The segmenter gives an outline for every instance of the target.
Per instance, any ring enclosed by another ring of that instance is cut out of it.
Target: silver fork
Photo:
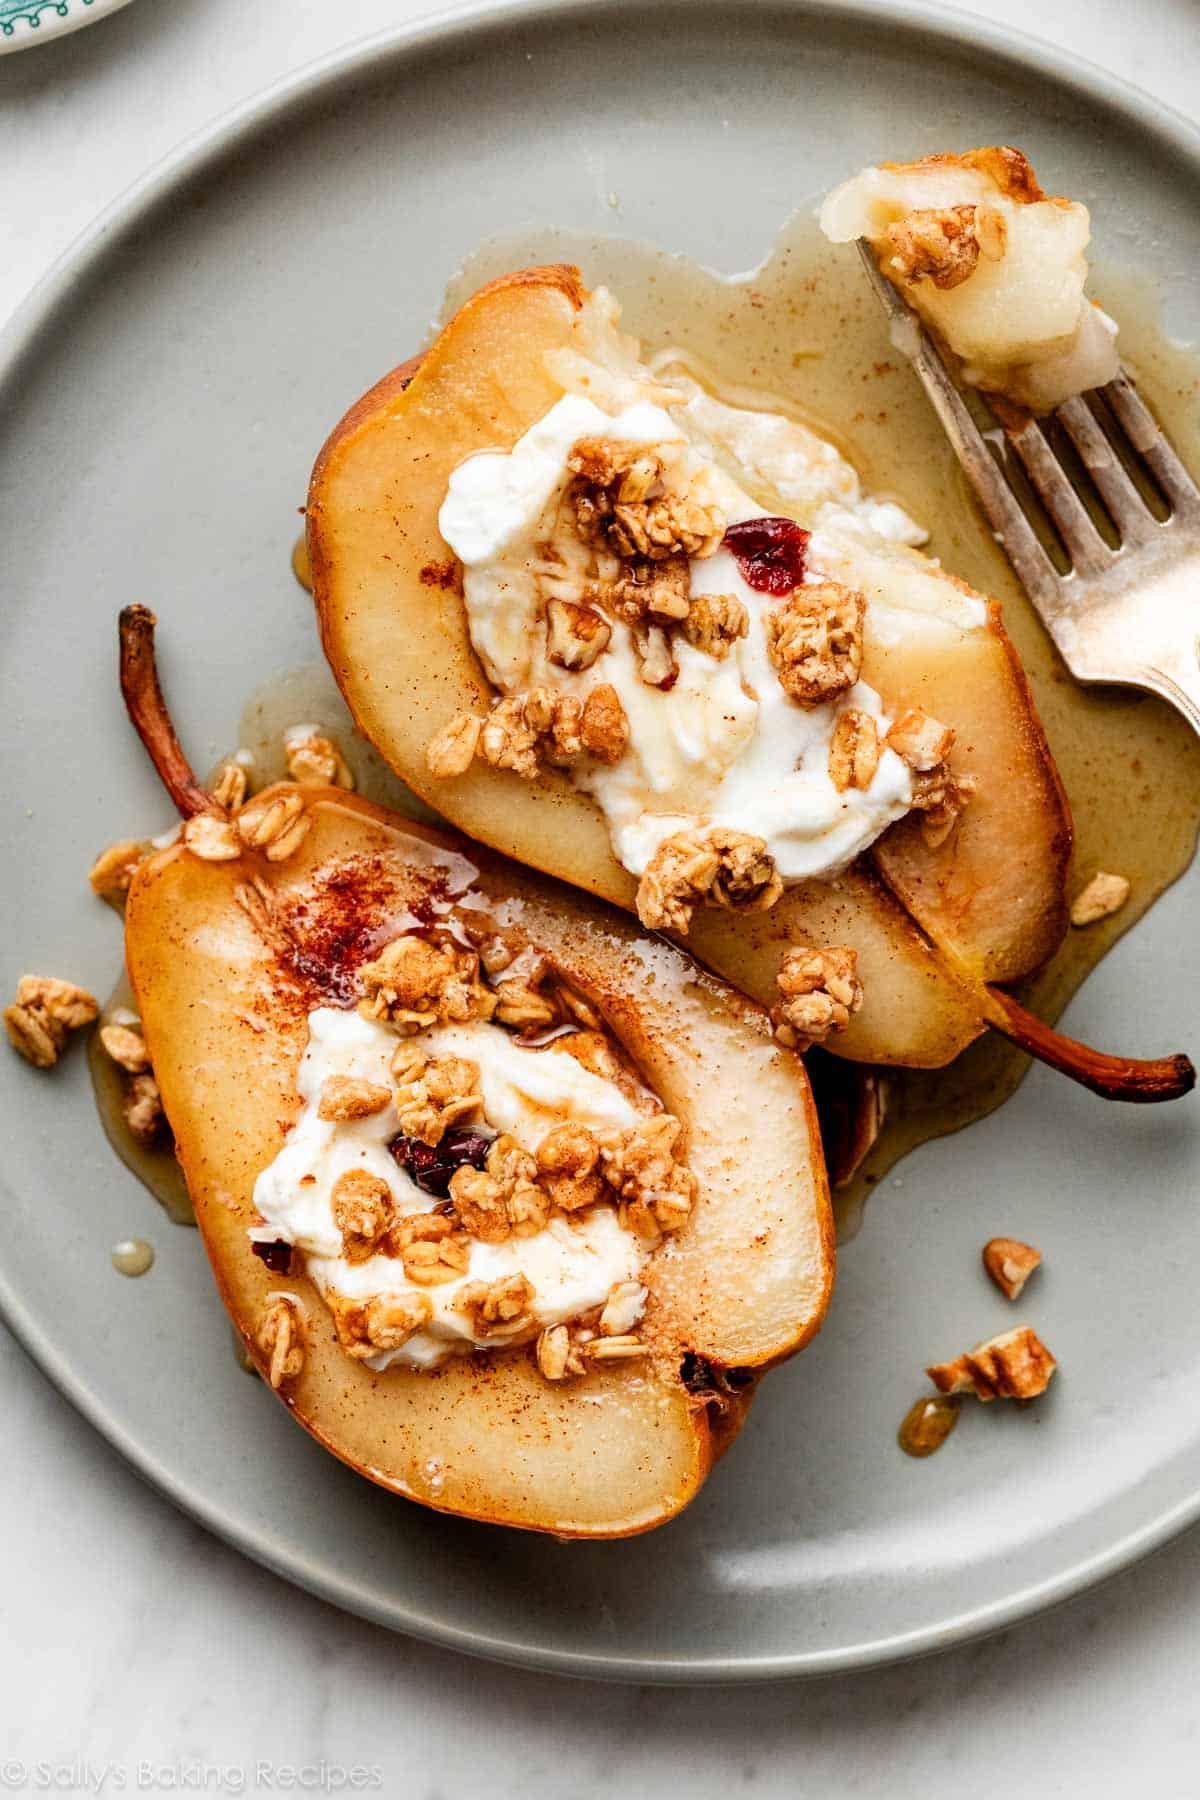
[[[1146,469],[1171,509],[1164,521],[1154,516],[1084,396],[1070,399],[1055,412],[1091,478],[1121,542],[1115,549],[1106,543],[1037,420],[1004,426],[1004,433],[1055,529],[1072,566],[1064,573],[1057,570],[1016,493],[995,460],[933,342],[895,287],[881,273],[868,243],[858,243],[871,283],[894,326],[893,341],[911,360],[995,534],[1073,675],[1082,682],[1109,682],[1151,691],[1171,702],[1200,734],[1200,491],[1124,373],[1099,391],[1125,435],[1128,453]]]

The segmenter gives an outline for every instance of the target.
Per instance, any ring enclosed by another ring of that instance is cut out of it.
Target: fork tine
[[[1140,543],[1148,541],[1158,529],[1158,523],[1149,510],[1143,497],[1123,466],[1107,436],[1092,411],[1081,397],[1075,396],[1058,407],[1056,413],[1076,448],[1108,511],[1124,539]]]
[[[1060,577],[984,440],[933,343],[895,288],[880,272],[869,244],[859,239],[859,251],[872,286],[894,328],[893,342],[910,360],[993,529],[1028,594],[1035,600],[1048,600],[1058,592]]]
[[[1052,450],[1036,420],[1029,418],[1018,426],[1005,423],[1005,435],[1015,450],[1070,553],[1076,575],[1096,575],[1108,570],[1114,555],[1104,542]]]
[[[1126,375],[1122,374],[1099,391],[1107,400],[1135,450],[1148,466],[1176,513],[1195,521],[1200,518],[1200,490],[1172,448]]]

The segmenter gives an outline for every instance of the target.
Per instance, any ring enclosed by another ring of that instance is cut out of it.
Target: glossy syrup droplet
[[[138,1239],[120,1240],[112,1249],[111,1260],[113,1269],[130,1278],[144,1275],[152,1266],[156,1257],[153,1248],[146,1240]]]
[[[925,1395],[918,1399],[905,1415],[897,1435],[899,1446],[906,1454],[915,1458],[922,1458],[935,1454],[955,1428],[961,1408],[961,1402],[958,1396]]]
[[[231,1331],[233,1354],[238,1365],[244,1372],[253,1376],[258,1376],[258,1369],[241,1335],[234,1326]]]
[[[291,556],[291,567],[297,580],[308,592],[312,593],[312,576],[305,533],[301,533],[293,548]]]

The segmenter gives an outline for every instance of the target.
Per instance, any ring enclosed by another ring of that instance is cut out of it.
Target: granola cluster
[[[820,947],[801,945],[787,951],[776,978],[783,999],[772,1015],[777,1038],[787,1046],[800,1049],[824,1042],[847,1026],[852,1015],[860,1009],[865,994],[857,975],[857,952],[845,946]]]
[[[354,776],[336,740],[314,729],[290,734],[285,740],[285,757],[289,779],[303,787],[334,786],[350,792],[355,788]]]
[[[152,1067],[148,1049],[137,1015],[126,1008],[114,1008],[99,1027],[99,1038],[106,1055],[122,1072],[122,1115],[126,1128],[137,1143],[146,1148],[162,1142],[166,1135],[166,1121],[159,1089]]]
[[[559,1382],[585,1374],[590,1365],[645,1357],[650,1347],[634,1332],[645,1306],[646,1291],[637,1281],[623,1281],[615,1285],[594,1320],[555,1325],[543,1330],[537,1341],[536,1354],[538,1367],[546,1381]]]
[[[951,835],[962,812],[975,790],[974,778],[952,772],[948,761],[955,739],[955,731],[916,707],[905,711],[889,729],[886,742],[908,765],[913,775],[912,809],[922,814],[922,835],[929,846],[936,848]]]
[[[283,745],[291,788],[280,784],[253,798],[249,797],[249,772],[244,760],[225,758],[210,783],[211,808],[184,821],[180,838],[187,849],[200,860],[218,862],[238,860],[247,850],[261,852],[270,862],[282,862],[293,856],[307,837],[312,825],[302,789],[329,785],[349,790],[354,788],[354,777],[335,739],[311,728],[288,736]],[[96,891],[109,895],[113,889],[127,888],[139,857],[131,860],[132,850],[143,848],[128,842],[111,846],[94,865],[90,878]]]
[[[608,438],[579,439],[567,460],[574,481],[570,496],[580,537],[625,559],[642,558],[654,563],[680,555],[689,558],[711,556],[719,545],[726,525],[720,510],[697,496],[681,473],[681,447],[673,444],[635,444]]]
[[[578,674],[592,669],[611,642],[615,618],[631,626],[642,681],[668,690],[679,676],[670,633],[678,628],[691,643],[719,661],[748,628],[746,609],[733,596],[691,598],[690,561],[715,554],[726,526],[721,509],[703,497],[681,444],[641,445],[605,438],[579,439],[568,457],[569,483],[529,561],[544,613],[546,658],[553,667]],[[600,684],[585,697],[538,688],[501,697],[487,715],[460,713],[431,739],[426,750],[427,769],[438,780],[465,775],[476,758],[531,779],[545,765],[566,767],[583,755],[616,764],[627,748],[630,727],[619,696],[610,684]]]
[[[28,974],[20,977],[14,1000],[4,1011],[4,1023],[10,1043],[30,1063],[39,1068],[53,1068],[63,1053],[71,1033],[93,1022],[98,1017],[99,1007],[93,995],[75,984],[60,978]]]
[[[815,707],[846,691],[858,681],[862,658],[865,599],[861,592],[830,580],[798,587],[783,604],[769,613],[766,624],[767,650],[785,692],[802,706]]]
[[[436,1148],[451,1126],[475,1115],[482,1106],[478,1065],[468,1059],[455,1056],[428,1058],[410,1041],[402,1040],[392,1061],[392,1073],[397,1083],[394,1098],[398,1121],[404,1134]]]
[[[387,1023],[407,1036],[433,1025],[491,1018],[496,1008],[496,996],[481,982],[478,952],[408,934],[388,942],[378,957],[362,966],[359,972],[365,995],[358,1007],[365,1017]]]
[[[991,261],[999,260],[1006,250],[1007,228],[1003,215],[996,207],[979,207],[973,204],[960,204],[947,207],[915,209],[887,228],[884,235],[887,246],[885,271],[909,282],[928,278],[937,289],[951,290],[972,276],[982,256]]]
[[[326,1077],[316,1101],[320,1119],[351,1124],[394,1108],[400,1134],[390,1146],[393,1156],[427,1192],[442,1196],[429,1211],[401,1214],[391,1182],[366,1166],[344,1169],[331,1190],[333,1220],[346,1262],[357,1266],[379,1256],[399,1262],[416,1295],[359,1298],[333,1290],[326,1294],[339,1343],[353,1356],[364,1360],[400,1347],[433,1317],[426,1291],[454,1283],[451,1303],[479,1342],[532,1342],[537,1322],[534,1286],[523,1271],[490,1282],[470,1279],[473,1245],[515,1245],[548,1229],[573,1245],[581,1212],[598,1204],[614,1207],[623,1225],[650,1246],[687,1224],[698,1187],[684,1159],[682,1123],[653,1104],[617,1054],[590,1002],[571,987],[537,949],[510,944],[487,914],[460,906],[440,925],[394,939],[360,971],[364,993],[359,1009],[398,1033],[387,1081],[340,1073]],[[431,1025],[467,1019],[490,1019],[517,1032],[558,1032],[543,1053],[574,1056],[585,1068],[619,1085],[643,1115],[632,1129],[603,1133],[571,1120],[547,1128],[532,1153],[507,1132],[495,1133],[485,1120],[480,1065],[463,1056],[429,1054],[414,1034]],[[565,1380],[599,1363],[642,1356],[647,1349],[634,1332],[647,1296],[639,1283],[615,1286],[602,1307],[566,1326],[547,1326],[538,1339],[537,1361],[548,1379]],[[137,1044],[113,1041],[136,1062]],[[281,1314],[272,1330],[291,1328]]]
[[[621,760],[629,741],[629,723],[617,691],[610,684],[600,683],[583,699],[541,687],[499,699],[486,716],[461,713],[431,739],[426,749],[427,769],[437,779],[448,779],[465,773],[476,757],[497,768],[509,770],[528,780],[546,764],[564,768],[585,755],[611,765]]]
[[[710,826],[681,831],[664,840],[649,862],[638,884],[637,907],[639,918],[649,928],[687,933],[696,905],[706,903],[741,912],[769,910],[781,896],[784,886],[763,838],[729,828]]]

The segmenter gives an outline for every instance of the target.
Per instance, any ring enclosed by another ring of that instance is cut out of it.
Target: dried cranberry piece
[[[260,1258],[271,1272],[282,1275],[290,1274],[293,1245],[283,1240],[261,1241],[254,1240],[251,1245],[253,1254]]]
[[[419,1140],[402,1134],[390,1141],[388,1148],[395,1161],[408,1172],[416,1185],[425,1193],[442,1198],[448,1197],[450,1179],[457,1168],[467,1165],[480,1169],[484,1167],[494,1137],[473,1128],[465,1127],[448,1131],[436,1149]]]
[[[744,580],[755,591],[781,597],[789,595],[802,583],[805,570],[805,556],[810,534],[792,520],[785,517],[765,516],[733,524],[725,532],[722,543],[734,556]]]

